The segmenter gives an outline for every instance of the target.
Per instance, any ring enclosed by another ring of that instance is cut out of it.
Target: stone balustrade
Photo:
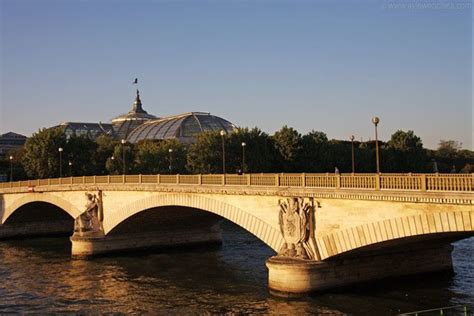
[[[364,174],[301,173],[297,174],[282,173],[276,174],[246,174],[242,175],[234,174],[209,174],[183,175],[179,174],[135,175],[113,175],[70,177],[46,179],[42,179],[0,183],[0,189],[25,187],[85,184],[163,184],[204,186],[209,185],[236,186],[269,187],[298,187],[313,188],[391,190],[415,191],[474,192],[474,174]]]

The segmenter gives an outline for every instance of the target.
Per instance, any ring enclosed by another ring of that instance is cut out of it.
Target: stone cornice
[[[253,186],[192,185],[152,184],[82,184],[66,185],[37,186],[33,189],[36,192],[90,191],[104,190],[105,191],[136,191],[172,193],[240,195],[269,196],[294,197],[310,197],[324,199],[360,200],[375,201],[379,201],[415,203],[450,204],[461,205],[474,205],[474,193],[466,192],[426,191],[427,192],[413,191],[380,190],[366,189],[335,189],[300,187],[275,187],[263,186],[259,187]],[[3,189],[3,194],[26,193],[29,191],[24,187],[22,188],[11,188]]]

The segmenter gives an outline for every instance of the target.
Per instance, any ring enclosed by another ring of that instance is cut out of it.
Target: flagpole
[[[132,84],[136,85],[137,95],[138,93],[138,78],[135,78],[135,79]]]

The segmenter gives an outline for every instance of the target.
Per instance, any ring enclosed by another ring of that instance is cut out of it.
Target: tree
[[[314,143],[319,144],[325,144],[329,141],[327,136],[326,133],[325,133],[321,131],[316,131],[312,130],[312,131],[305,135],[303,136],[306,138],[310,138]]]
[[[96,147],[95,159],[96,165],[96,174],[104,174],[108,171],[107,163],[111,169],[116,169],[112,167],[113,163],[111,157],[113,156],[115,147],[120,144],[119,142],[114,140],[108,135],[103,134],[96,138],[96,142],[97,146]]]
[[[240,128],[227,136],[226,141],[226,160],[228,160],[229,171],[233,173],[239,171],[250,172],[254,173],[259,172],[269,172],[274,171],[276,162],[275,158],[278,154],[275,148],[271,137],[256,127],[251,129],[245,128]],[[243,141],[246,144],[245,149],[245,169],[243,165],[243,150],[242,145]]]
[[[328,146],[328,140],[327,135],[323,132],[313,130],[307,134],[302,137],[302,154],[300,163],[299,167],[300,171],[309,172],[320,172],[327,171],[328,168],[326,151]]]
[[[25,148],[23,160],[23,166],[29,178],[44,178],[59,177],[59,155],[58,150],[60,147],[64,148],[66,144],[66,140],[61,128],[52,128],[50,129],[42,129],[35,133],[29,138],[27,140],[24,147]]]
[[[243,152],[242,143],[245,142],[245,172],[269,172],[274,171],[275,161],[275,157],[278,156],[272,140],[268,135],[257,128],[250,129],[246,128],[239,128],[233,132],[225,135],[224,138],[226,165],[226,172],[231,173],[236,173],[242,169]],[[209,131],[198,135],[195,143],[188,148],[187,165],[188,172],[196,173],[221,173],[223,168],[222,163],[222,137],[218,131]]]
[[[302,147],[302,138],[300,134],[294,129],[285,125],[278,131],[272,137],[274,141],[275,147],[280,155],[281,159],[281,167],[283,171],[287,171],[291,172],[297,169],[299,155],[301,155]]]
[[[352,160],[351,143],[347,141],[333,139],[329,141],[328,145],[325,150],[326,166],[326,171],[335,172],[336,168],[341,172],[352,172]]]
[[[144,140],[135,145],[134,166],[134,171],[137,173],[144,174],[183,173],[185,172],[186,154],[184,146],[180,142],[175,139],[168,140],[161,141],[149,140]]]
[[[422,150],[423,146],[422,142],[420,137],[416,136],[412,130],[405,132],[401,130],[397,130],[394,134],[392,134],[391,138],[388,143],[388,147],[402,152],[415,151]]]
[[[453,140],[440,140],[439,145],[437,151],[437,156],[443,158],[448,158],[452,159],[456,157],[457,153],[462,149],[461,143],[458,142]]]
[[[106,164],[106,168],[109,173],[114,175],[123,174],[124,170],[124,164],[125,166],[125,173],[128,174],[133,170],[134,162],[134,147],[132,143],[127,143],[123,145],[117,142],[115,145],[112,156],[108,158]],[[125,151],[125,162],[123,159]]]
[[[187,169],[193,173],[222,173],[222,160],[221,137],[218,130],[214,131],[209,131],[198,134],[196,138],[196,142],[189,147],[187,159]]]
[[[24,147],[19,147],[11,150],[7,152],[5,156],[0,160],[0,178],[4,178],[5,181],[10,181],[10,173],[12,170],[13,176],[13,181],[23,180],[27,178],[27,176],[22,164],[23,159],[24,155]],[[13,158],[10,162],[10,155]]]
[[[96,166],[97,144],[85,136],[76,136],[72,135],[67,141],[64,147],[63,156],[63,175],[74,176],[82,176],[99,174]],[[65,168],[70,162],[71,164],[70,171],[64,172]]]
[[[386,172],[424,172],[430,169],[428,156],[426,150],[424,150],[421,138],[415,135],[412,130],[405,132],[401,130],[397,130],[391,137],[387,144],[387,147],[384,151],[384,163]]]

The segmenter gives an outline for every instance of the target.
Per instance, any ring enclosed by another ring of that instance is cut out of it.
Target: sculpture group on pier
[[[280,229],[285,241],[278,254],[280,256],[304,259],[314,259],[315,256],[309,245],[310,239],[312,221],[313,199],[308,199],[292,197],[293,198],[281,199],[279,201],[280,210],[279,217],[279,221]]]
[[[86,208],[84,212],[75,219],[74,232],[75,235],[83,236],[88,235],[104,235],[103,222],[103,216],[102,191],[99,191],[98,195],[91,193],[86,193],[87,201]]]

